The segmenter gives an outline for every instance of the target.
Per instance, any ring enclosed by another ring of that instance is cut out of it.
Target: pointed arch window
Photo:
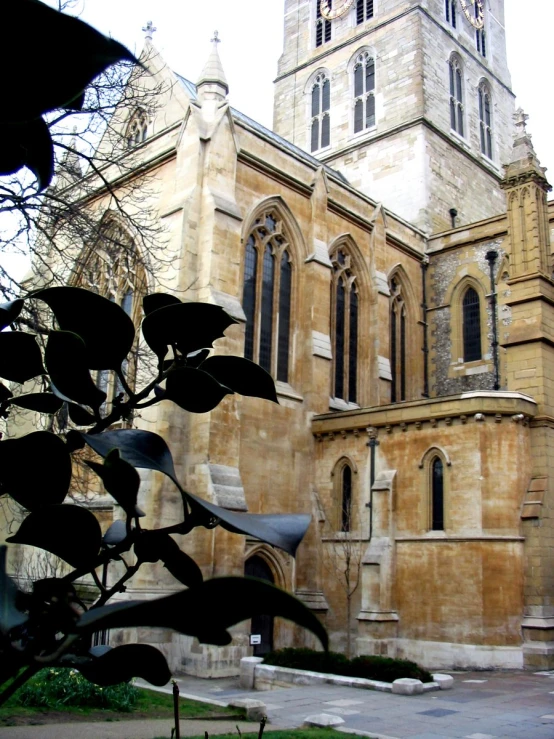
[[[374,0],[357,0],[356,11],[356,21],[357,25],[361,24],[374,17]]]
[[[436,531],[444,530],[444,464],[441,458],[437,456],[432,459],[430,466],[430,485],[431,491],[430,502],[431,506],[430,517],[431,530]]]
[[[243,296],[243,307],[246,317],[245,344],[244,354],[246,358],[257,362],[278,380],[284,382],[289,382],[290,365],[291,304],[292,296],[292,266],[289,242],[283,222],[275,211],[267,211],[257,218],[252,227],[246,241]]]
[[[315,30],[316,34],[316,47],[322,46],[325,43],[329,42],[331,38],[332,25],[331,21],[324,18],[321,13],[321,0],[315,0],[316,6],[316,26]],[[333,5],[333,0],[328,0],[328,5],[331,9]]]
[[[463,344],[463,350],[464,362],[476,361],[482,359],[481,334],[481,321],[480,300],[477,292],[474,288],[469,287],[464,294],[462,302]]]
[[[357,133],[375,126],[376,119],[375,114],[375,60],[368,52],[364,52],[357,57],[354,67],[353,74],[354,110],[354,132]]]
[[[451,129],[464,137],[464,112],[462,67],[457,57],[453,56],[449,62],[450,103],[450,115]]]
[[[445,0],[445,15],[447,23],[456,29],[457,20],[456,15],[456,0]]]
[[[351,531],[352,523],[352,469],[349,464],[345,464],[342,470],[341,477],[341,513],[340,530],[343,532],[347,532]]]
[[[325,73],[320,73],[316,78],[311,93],[311,124],[310,128],[311,140],[311,152],[330,146],[330,82]]]
[[[132,148],[139,145],[146,140],[148,133],[148,122],[146,112],[139,108],[132,116],[127,128],[126,139],[128,148]]]
[[[481,153],[492,160],[492,120],[491,109],[492,107],[490,89],[484,80],[479,86],[478,92],[480,136],[480,143]]]
[[[333,397],[349,402],[356,403],[358,394],[358,351],[359,329],[359,297],[358,288],[355,276],[351,268],[351,257],[340,247],[332,258],[333,270],[332,290],[333,330]]]
[[[394,277],[391,281],[390,329],[391,374],[392,378],[391,387],[391,402],[406,401],[407,333],[407,313],[401,283]]]

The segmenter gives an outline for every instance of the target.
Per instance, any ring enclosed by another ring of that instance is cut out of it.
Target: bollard
[[[172,682],[173,686],[174,711],[175,731],[175,739],[180,739],[180,731],[179,708],[179,688],[177,683],[174,679]]]

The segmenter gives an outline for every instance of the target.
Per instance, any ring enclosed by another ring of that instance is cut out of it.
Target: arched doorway
[[[261,635],[261,643],[254,646],[254,656],[262,656],[273,650],[273,645],[274,618],[270,615],[255,615],[251,621],[251,634],[257,635]],[[269,582],[274,584],[274,576],[267,562],[260,556],[254,555],[247,560],[245,564],[245,575],[251,577],[255,577]]]

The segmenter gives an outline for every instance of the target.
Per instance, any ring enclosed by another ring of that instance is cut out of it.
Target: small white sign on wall
[[[250,644],[251,646],[260,645],[261,643],[261,635],[259,634],[251,634],[250,637]]]

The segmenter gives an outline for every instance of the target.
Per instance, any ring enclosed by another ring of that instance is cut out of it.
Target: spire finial
[[[525,114],[524,110],[520,106],[514,114],[513,119],[514,117],[515,124],[517,131],[517,137],[528,136],[526,125],[529,115]]]
[[[142,31],[145,32],[145,40],[152,42],[153,38],[153,35],[157,30],[156,26],[155,28],[152,21],[148,21],[145,27],[142,28]]]
[[[219,34],[217,30],[216,31],[215,29],[213,38],[211,40],[212,43],[216,44],[221,43],[221,39],[219,38]]]

